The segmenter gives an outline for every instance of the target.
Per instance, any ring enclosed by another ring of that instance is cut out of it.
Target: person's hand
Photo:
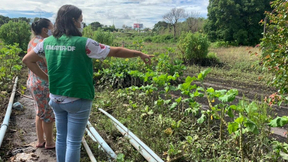
[[[149,64],[150,66],[151,62],[151,58],[155,56],[153,55],[149,55],[142,53],[140,56],[140,57],[144,62],[145,64]]]

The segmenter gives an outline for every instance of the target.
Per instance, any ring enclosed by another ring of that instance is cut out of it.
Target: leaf
[[[187,136],[186,139],[189,144],[192,144],[193,140],[194,139],[190,136]]]
[[[238,90],[236,89],[232,89],[230,90],[224,95],[220,97],[219,98],[220,101],[224,102],[224,103],[233,101],[235,98],[237,94],[238,96]]]
[[[288,160],[288,154],[281,151],[280,150],[280,155],[284,160]]]
[[[204,91],[204,88],[203,87],[199,87],[195,90],[200,91]]]
[[[234,115],[231,107],[232,105],[231,106],[227,108],[227,113],[230,118],[234,118]],[[235,106],[235,105],[234,104],[234,106]]]
[[[202,115],[197,121],[197,123],[202,124],[205,120],[206,116],[207,115],[203,114]]]
[[[247,106],[245,108],[246,112],[249,114],[254,112],[258,110],[258,106],[257,105],[254,101],[252,102]]]
[[[187,76],[185,80],[185,83],[188,83],[189,85],[195,80],[197,79],[193,76],[194,77]]]
[[[228,123],[228,129],[227,127],[229,134],[230,134],[236,131],[237,131],[238,127],[239,129],[239,124],[235,122],[231,122],[233,123]]]
[[[182,99],[182,97],[180,97],[175,100],[177,103],[180,103]]]
[[[151,115],[154,113],[152,110],[151,110],[146,114]]]
[[[259,134],[259,131],[256,124],[252,121],[249,119],[244,123],[244,125],[247,129],[248,131],[254,133],[255,134]]]
[[[166,128],[168,129],[164,130],[164,133],[168,135],[171,135],[173,132],[174,131],[170,128]]]
[[[178,104],[177,102],[173,102],[173,104],[171,105],[169,110],[173,110]]]
[[[164,100],[164,104],[169,104],[171,101],[171,99],[167,100]]]
[[[244,122],[244,118],[245,117],[241,116],[239,117],[233,121],[239,124],[242,124]]]
[[[214,93],[216,91],[211,87],[207,89],[206,92],[210,93]]]
[[[125,159],[125,155],[121,153],[117,155],[117,160],[116,158],[117,162],[124,162],[125,161],[124,157]]]
[[[271,121],[268,125],[272,127],[281,127],[288,123],[288,117],[287,116],[283,116],[281,117],[277,116],[276,118]]]
[[[177,123],[177,128],[179,128],[181,124],[182,120],[179,120]]]
[[[210,74],[211,68],[207,68],[209,69],[206,69],[198,74],[198,79],[200,80],[204,80],[205,78],[208,74],[209,72]]]

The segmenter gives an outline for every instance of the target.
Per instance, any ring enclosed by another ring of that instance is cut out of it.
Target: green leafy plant
[[[20,58],[19,54],[22,50],[19,48],[18,44],[14,44],[16,45],[6,45],[0,49],[0,60],[2,60],[1,64],[0,65],[0,84],[2,85],[0,89],[0,90],[4,90],[3,91],[8,89],[8,85],[10,85],[12,80],[15,76],[19,75],[22,68],[21,58]]]
[[[112,45],[114,38],[113,34],[109,31],[108,32],[104,32],[104,30],[100,28],[98,28],[97,31],[96,30],[93,34],[93,37],[92,38],[98,42],[104,44],[108,45]],[[89,35],[91,31],[88,27],[87,31],[85,29],[85,33],[86,31],[88,36],[88,33]]]
[[[14,43],[18,43],[19,48],[21,48],[23,52],[26,51],[29,41],[31,33],[30,30],[30,26],[27,22],[23,21],[20,20],[20,21],[15,22],[11,20],[8,23],[4,24],[0,27],[0,36],[1,40],[3,40],[6,45],[13,45]]]
[[[187,62],[191,63],[195,63],[200,60],[206,58],[207,54],[208,54],[209,42],[207,36],[201,33],[192,33],[188,32],[190,33],[182,33],[180,39],[179,37],[178,47],[182,54],[183,59]]]
[[[273,79],[270,83],[275,86],[279,89],[281,94],[288,93],[288,78],[286,77],[288,73],[287,64],[288,59],[287,52],[287,48],[286,50],[287,44],[286,39],[288,36],[287,27],[287,23],[288,19],[286,11],[287,11],[288,3],[282,0],[276,0],[270,3],[273,9],[273,12],[265,12],[266,18],[267,21],[261,21],[262,25],[265,25],[265,30],[264,37],[260,44],[262,51],[261,59],[262,59],[263,66],[273,73],[275,77]]]

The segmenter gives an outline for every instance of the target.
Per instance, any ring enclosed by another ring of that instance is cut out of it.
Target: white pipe
[[[90,129],[85,128],[86,131],[89,137],[95,142],[97,142],[97,141],[90,131],[88,130]]]
[[[88,129],[90,130],[92,134],[104,150],[107,153],[114,159],[118,158],[117,157],[117,155],[115,153],[104,140],[95,129],[88,120],[87,125]]]
[[[92,162],[97,162],[97,161],[94,156],[92,152],[85,139],[84,138],[83,136],[82,141],[83,145],[86,150],[87,153],[91,161]]]
[[[12,92],[9,102],[6,112],[3,122],[0,129],[0,148],[1,146],[1,145],[3,141],[7,128],[9,124],[10,116],[12,111],[12,107],[15,95],[17,85],[18,77],[18,75],[15,80],[15,81]]]
[[[124,136],[128,137],[130,142],[134,147],[134,148],[138,150],[148,162],[165,162],[145,144],[135,135],[130,131],[122,124],[116,119],[111,115],[102,109],[100,107],[99,110],[111,119],[114,123],[116,127]]]

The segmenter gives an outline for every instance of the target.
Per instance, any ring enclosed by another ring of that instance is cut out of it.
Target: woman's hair
[[[49,19],[43,18],[41,18],[37,21],[33,22],[31,26],[31,30],[32,30],[34,35],[40,35],[42,31],[42,28],[47,28],[47,30],[50,25],[51,21]]]
[[[63,5],[58,11],[56,21],[54,25],[54,29],[53,36],[57,38],[61,37],[64,33],[67,36],[82,36],[82,34],[77,28],[74,23],[73,19],[73,17],[76,22],[82,14],[82,10],[72,5]]]

